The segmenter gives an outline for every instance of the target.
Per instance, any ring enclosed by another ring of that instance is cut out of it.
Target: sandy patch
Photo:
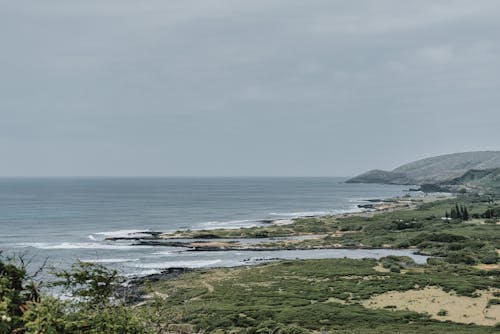
[[[279,226],[289,225],[294,223],[294,220],[288,219],[284,220],[275,220],[274,219],[273,224]]]
[[[468,224],[479,225],[484,225],[485,223],[484,219],[472,219],[467,222]]]
[[[203,248],[218,248],[223,249],[228,248],[232,248],[238,245],[233,242],[216,241],[210,242],[194,242],[186,244],[186,245],[190,247]]]
[[[329,297],[331,298],[327,298],[329,299],[324,302],[327,303],[336,303],[345,305],[346,303],[346,301],[344,300],[332,297]]]
[[[500,270],[500,264],[480,264],[476,266],[474,266],[478,269],[488,271],[496,270]]]
[[[204,280],[201,281],[201,282],[207,289],[209,293],[213,293],[215,289],[211,284]]]
[[[347,276],[342,276],[338,277],[339,279],[348,280],[362,280],[366,281],[381,280],[385,280],[390,278],[390,276],[384,275],[368,275],[364,276],[354,275],[349,275]]]
[[[390,271],[390,269],[388,268],[383,267],[381,263],[379,263],[374,267],[373,268],[374,270],[378,272],[385,273],[391,272]]]
[[[428,287],[418,290],[411,290],[403,292],[388,292],[371,298],[362,303],[364,307],[377,309],[391,306],[397,310],[408,310],[428,314],[434,319],[444,321],[448,320],[453,322],[462,323],[473,323],[483,325],[493,326],[500,321],[500,305],[490,305],[488,308],[488,301],[493,298],[493,291],[476,291],[482,295],[476,298],[461,296],[451,293],[446,292],[437,287]],[[446,311],[446,315],[437,315],[442,310]]]

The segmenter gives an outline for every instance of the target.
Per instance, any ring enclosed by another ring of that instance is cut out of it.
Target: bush
[[[461,251],[457,252],[450,252],[446,258],[446,261],[450,263],[459,264],[465,264],[472,265],[477,264],[478,260],[470,254],[464,251]]]
[[[306,334],[311,332],[301,327],[293,325],[290,326],[286,326],[282,327],[281,326],[278,333],[283,334]]]
[[[448,311],[444,310],[445,309],[440,309],[437,313],[438,316],[444,316],[448,315]]]
[[[500,305],[500,299],[494,298],[493,298],[488,301],[488,305],[487,305],[488,307],[492,305]]]
[[[101,333],[117,334],[122,333],[139,334],[148,333],[143,321],[139,319],[132,309],[118,303],[116,299],[112,299],[115,293],[115,287],[122,280],[115,271],[111,271],[101,266],[88,263],[79,262],[74,265],[71,271],[64,271],[56,274],[61,280],[55,283],[66,289],[73,298],[65,301],[46,296],[41,296],[36,289],[36,285],[28,280],[25,268],[11,263],[0,262],[0,319],[0,333],[45,333],[49,334],[82,333],[96,334]]]
[[[36,285],[28,279],[25,267],[21,264],[24,262],[20,259],[20,264],[15,264],[16,259],[11,258],[4,262],[0,259],[0,317],[2,320],[0,323],[0,333],[7,333],[14,332],[23,328],[23,322],[22,317],[25,310],[28,309],[30,304],[38,301],[39,295]]]
[[[392,272],[396,273],[400,273],[401,269],[400,271],[400,267],[394,264],[395,265],[391,265],[390,270]]]
[[[101,265],[81,261],[77,261],[72,267],[70,271],[66,271],[56,272],[55,274],[60,280],[52,284],[55,286],[60,286],[73,297],[76,297],[85,302],[93,306],[103,306],[108,304],[110,299],[113,295],[118,284],[123,282],[123,278],[119,276],[117,270],[110,270]]]
[[[480,261],[484,264],[496,264],[498,261],[498,253],[495,251],[494,251],[484,254]]]

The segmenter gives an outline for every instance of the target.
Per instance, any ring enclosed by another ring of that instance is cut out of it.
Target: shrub
[[[498,253],[495,251],[485,253],[481,259],[481,262],[485,264],[496,264],[498,261]]]
[[[494,298],[493,298],[488,301],[488,305],[487,305],[488,307],[492,305],[500,305],[500,299]]]
[[[20,330],[23,326],[23,322],[22,317],[24,312],[32,302],[38,301],[39,293],[36,285],[28,279],[25,267],[21,264],[24,262],[20,259],[20,264],[16,264],[16,260],[11,258],[4,262],[0,259],[0,317],[2,320],[0,323],[0,332],[5,333],[14,332]]]
[[[301,327],[293,325],[290,326],[285,326],[280,328],[279,331],[280,334],[306,334],[311,332]]]
[[[59,278],[53,285],[61,287],[72,296],[79,298],[93,306],[100,306],[107,305],[110,299],[113,295],[118,284],[123,282],[123,278],[119,276],[117,271],[108,269],[101,265],[87,262],[77,261],[72,267],[70,271],[55,272],[55,276]]]
[[[400,273],[400,271],[401,271],[399,266],[394,264],[390,266],[390,271],[396,273]]]
[[[457,252],[450,252],[446,258],[446,261],[450,263],[459,264],[461,263],[471,265],[477,264],[478,260],[470,254],[464,251],[461,251]]]
[[[448,315],[448,311],[444,310],[445,309],[440,309],[437,313],[438,316],[444,316]]]
[[[122,280],[115,271],[111,271],[101,266],[81,262],[77,262],[70,271],[64,271],[56,274],[61,280],[55,283],[66,289],[72,297],[76,298],[65,301],[46,296],[41,296],[36,289],[36,285],[29,281],[25,269],[12,263],[5,263],[0,260],[0,319],[0,333],[48,333],[52,334],[75,333],[103,333],[116,334],[120,333],[141,334],[149,332],[144,326],[144,322],[135,315],[132,309],[118,303],[116,299],[112,299],[115,293],[115,287]]]

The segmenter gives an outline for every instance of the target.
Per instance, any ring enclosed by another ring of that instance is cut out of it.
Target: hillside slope
[[[479,151],[475,152],[456,153],[428,158],[409,163],[399,167],[391,171],[373,170],[353,178],[347,181],[349,183],[373,183],[396,184],[417,184],[415,185],[441,183],[458,178],[470,170],[483,170],[500,168],[500,151]]]
[[[496,169],[480,170],[470,170],[461,176],[452,180],[443,182],[441,185],[451,190],[460,190],[461,188],[472,189],[497,193],[500,193],[500,168],[494,168]]]

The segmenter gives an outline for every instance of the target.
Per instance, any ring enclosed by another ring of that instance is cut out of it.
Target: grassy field
[[[154,313],[158,306],[169,311],[164,320],[170,323],[189,324],[195,328],[211,331],[232,331],[249,333],[266,332],[279,328],[284,332],[297,333],[301,332],[324,331],[339,333],[380,333],[395,332],[416,333],[495,333],[498,328],[484,326],[456,324],[431,320],[432,314],[419,313],[390,307],[374,309],[362,306],[370,298],[391,291],[406,291],[428,287],[437,287],[444,292],[456,291],[457,296],[467,296],[479,299],[480,294],[491,289],[500,291],[500,271],[483,271],[460,265],[417,266],[407,258],[388,258],[378,262],[372,259],[356,260],[345,259],[325,260],[289,261],[255,267],[246,267],[230,269],[217,269],[190,273],[174,280],[154,283],[145,288],[144,292],[157,292],[156,302],[150,302],[139,307],[143,313]],[[401,267],[400,273],[381,269],[385,266],[389,267],[395,264]]]

